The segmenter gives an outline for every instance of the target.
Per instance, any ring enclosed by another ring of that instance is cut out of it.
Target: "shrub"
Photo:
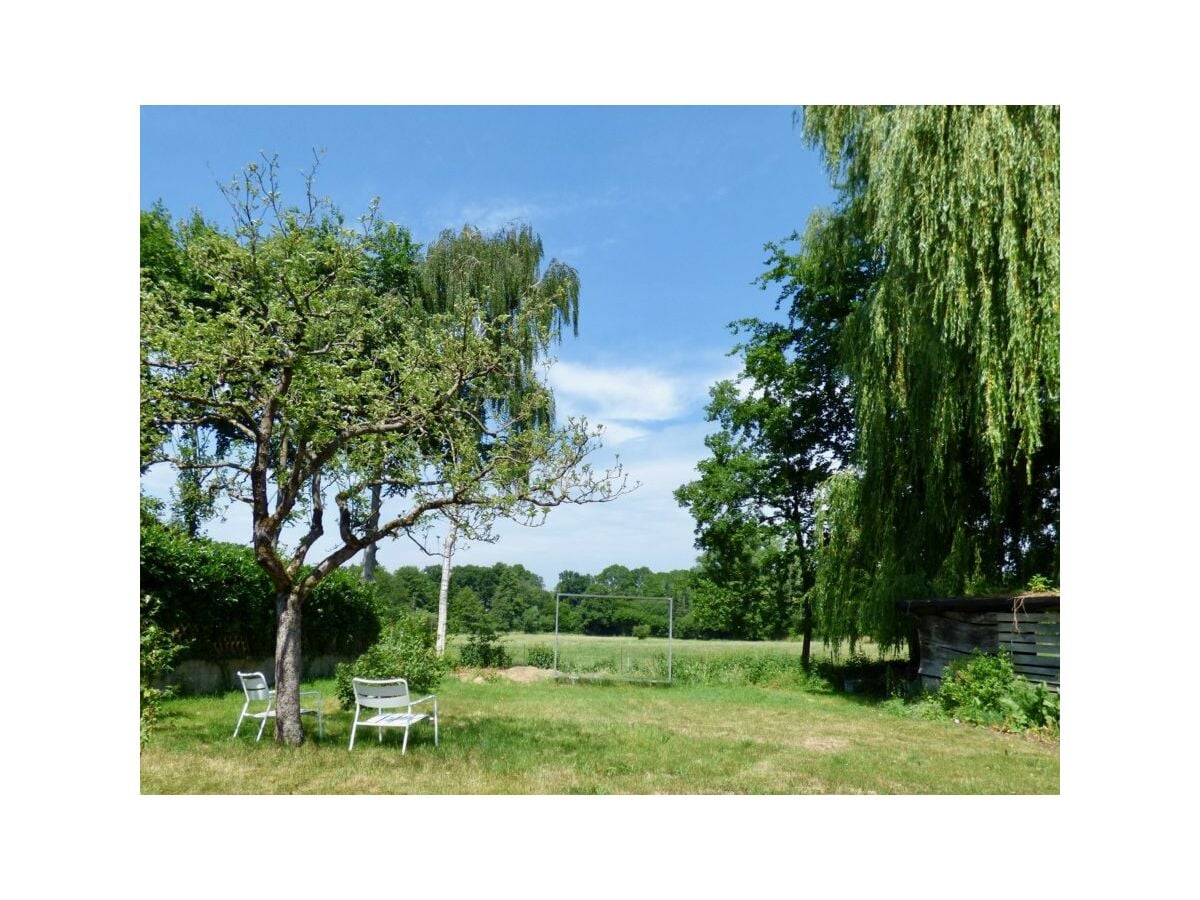
[[[938,696],[942,711],[963,721],[1018,730],[1033,728],[1056,728],[1059,723],[1059,698],[1042,684],[1034,685],[1014,671],[1009,653],[1002,650],[993,656],[975,649],[969,657],[949,663],[943,674]]]
[[[505,668],[511,665],[511,659],[509,653],[498,641],[495,635],[482,634],[476,633],[471,636],[460,651],[460,662],[462,666],[484,668]]]
[[[540,645],[530,645],[526,651],[526,659],[528,665],[550,670],[554,665],[554,652],[551,646],[538,644]]]
[[[810,678],[801,665],[799,656],[780,652],[743,652],[704,656],[675,658],[673,665],[673,676],[675,681],[684,684],[761,685],[810,687]]]
[[[181,530],[143,516],[140,539],[141,589],[161,601],[153,614],[154,623],[189,644],[184,657],[215,659],[273,656],[276,636],[275,592],[265,572],[257,565],[252,548],[204,539],[191,539]],[[352,573],[341,569],[330,574],[315,590],[303,609],[303,647],[305,655],[360,653],[379,637],[379,623],[374,592]]]
[[[809,689],[822,689],[825,683],[803,671],[798,655],[776,652],[742,652],[698,655],[678,655],[673,658],[672,675],[675,683],[687,685],[750,685],[799,687]],[[667,654],[660,652],[637,660],[631,673],[639,677],[659,680],[667,678]],[[580,671],[616,671],[616,659],[608,658]]]
[[[171,688],[158,688],[153,685],[155,681],[172,670],[177,657],[185,649],[185,645],[178,642],[174,634],[165,630],[153,620],[160,607],[159,601],[150,595],[144,593],[141,598],[140,613],[141,630],[140,645],[140,743],[143,747],[148,741],[150,732],[156,723],[160,713],[160,702],[174,695]]]
[[[355,706],[352,678],[405,678],[412,694],[426,694],[434,690],[448,669],[447,661],[437,656],[434,647],[434,636],[429,627],[428,617],[418,613],[402,615],[384,629],[379,642],[370,647],[352,664],[340,663],[335,670],[336,694],[343,708],[351,709]]]
[[[636,638],[640,640],[650,637],[652,629],[651,624],[639,624],[632,627],[632,635]]]
[[[512,665],[509,653],[499,642],[492,616],[485,616],[474,624],[471,636],[460,651],[460,664],[467,667],[490,668],[504,668]]]

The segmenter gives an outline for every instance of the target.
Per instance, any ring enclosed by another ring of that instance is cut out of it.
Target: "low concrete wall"
[[[188,659],[178,663],[174,671],[159,681],[157,687],[175,686],[181,694],[209,694],[242,689],[236,672],[262,672],[270,683],[274,684],[274,657],[215,660]],[[331,677],[338,662],[352,662],[354,658],[332,655],[325,655],[303,660],[303,675],[304,679]]]

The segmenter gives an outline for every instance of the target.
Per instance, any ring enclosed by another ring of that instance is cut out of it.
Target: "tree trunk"
[[[277,643],[275,657],[275,701],[276,712],[275,739],[291,745],[300,745],[303,741],[300,711],[299,690],[302,669],[301,650],[301,608],[303,599],[299,586],[276,593],[277,622]]]
[[[812,602],[807,596],[803,601],[802,624],[802,652],[801,657],[802,667],[806,670],[810,668],[811,647],[814,625],[814,612]]]
[[[364,560],[361,579],[365,582],[373,582],[375,577],[377,543],[371,543],[364,552]],[[367,531],[373,531],[378,527],[381,505],[381,486],[377,484],[371,487],[371,512],[367,524]]]
[[[436,654],[440,657],[444,655],[445,650],[448,614],[448,592],[451,569],[451,563],[456,535],[456,524],[451,522],[449,531],[445,540],[443,548],[443,559],[439,595],[436,646]]]
[[[361,576],[363,582],[372,582],[375,580],[376,558],[376,544],[371,544],[364,550],[364,558]]]

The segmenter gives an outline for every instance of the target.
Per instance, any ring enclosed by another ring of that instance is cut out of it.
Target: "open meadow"
[[[736,665],[689,670],[712,676],[708,683],[679,683],[669,686],[571,684],[546,679],[518,684],[492,673],[447,676],[438,689],[441,741],[437,748],[427,721],[413,727],[407,754],[401,756],[399,730],[385,733],[381,744],[373,732],[360,730],[354,751],[347,750],[353,712],[339,709],[332,679],[306,683],[324,694],[325,736],[318,740],[313,719],[305,717],[307,742],[296,749],[254,739],[255,723],[246,723],[237,739],[230,737],[243,700],[241,692],[166,701],[162,719],[141,755],[141,785],[143,793],[291,794],[1053,794],[1059,791],[1059,743],[917,716],[899,700],[884,701],[835,691],[820,678],[768,678],[766,684],[733,683]],[[599,660],[614,654],[619,640],[574,640],[577,654],[587,645]],[[660,649],[650,641],[627,641],[630,653],[654,654]],[[676,660],[688,660],[698,642],[676,642]],[[778,661],[780,644],[758,649]],[[520,638],[509,636],[514,652]]]
[[[626,636],[605,637],[565,633],[559,635],[559,667],[561,671],[586,673],[600,671],[632,675],[647,671],[649,662],[665,660],[670,645],[673,660],[686,672],[689,661],[701,666],[707,661],[734,656],[785,656],[792,660],[800,659],[802,644],[798,641],[697,640],[651,637],[642,639]],[[515,666],[534,662],[529,653],[553,648],[555,641],[554,633],[508,633],[500,637],[500,642],[508,651]],[[902,658],[896,653],[882,652],[872,643],[865,641],[856,649],[871,659]],[[819,641],[814,641],[811,650],[813,663],[828,661],[832,658],[830,650]],[[460,646],[465,640],[460,635],[450,642],[452,647]]]

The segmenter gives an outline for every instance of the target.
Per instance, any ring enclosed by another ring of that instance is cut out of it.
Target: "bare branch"
[[[251,476],[251,470],[240,464],[227,460],[208,463],[202,463],[186,460],[179,457],[163,456],[156,459],[155,462],[168,462],[183,471],[216,470],[221,469],[231,469],[245,476]]]

